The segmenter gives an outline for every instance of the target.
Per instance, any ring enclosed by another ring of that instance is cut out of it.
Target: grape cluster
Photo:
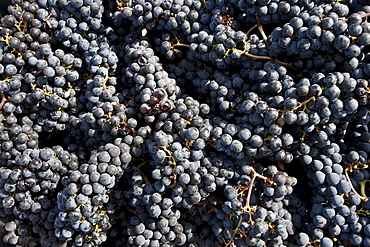
[[[12,0],[0,22],[0,229],[4,233],[3,242],[15,246],[69,246],[76,247],[109,246],[267,246],[370,246],[369,154],[370,150],[369,114],[370,38],[370,4],[364,0],[331,1],[291,0],[164,0]]]

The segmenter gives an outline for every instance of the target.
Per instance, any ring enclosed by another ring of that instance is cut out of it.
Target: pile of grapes
[[[0,42],[0,228],[4,235],[3,242],[15,246],[23,247],[164,246],[208,247],[215,246],[291,247],[296,246],[370,246],[370,167],[370,21],[370,2],[365,0],[75,0],[13,0],[1,18]]]

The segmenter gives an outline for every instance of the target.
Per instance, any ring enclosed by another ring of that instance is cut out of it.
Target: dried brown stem
[[[255,175],[256,173],[254,169],[252,171],[252,178],[248,186],[249,187],[248,189],[248,193],[246,199],[245,206],[246,210],[250,210],[250,200],[252,192],[252,188],[256,177],[258,176]]]
[[[5,95],[3,91],[0,91],[1,100],[0,104],[0,108],[1,110],[6,101]]]
[[[292,63],[290,63],[282,62],[276,59],[270,58],[272,57],[264,56],[260,56],[251,54],[247,52],[244,52],[240,54],[245,55],[251,58],[258,60],[267,60],[277,62],[285,66],[285,67],[292,68],[293,70],[293,66]]]
[[[258,24],[255,24],[254,26],[249,29],[246,33],[247,36],[249,36],[250,32],[254,29],[258,27]]]
[[[272,179],[269,178],[260,174],[257,172],[252,168],[251,171],[251,176],[252,176],[251,180],[246,187],[245,191],[246,190],[248,190],[248,192],[246,198],[245,205],[246,206],[242,207],[243,212],[247,213],[251,213],[255,208],[256,207],[251,207],[250,203],[250,199],[252,194],[252,191],[255,180],[257,177],[263,179],[263,180],[275,185],[275,184]]]
[[[367,201],[368,199],[368,198],[361,195],[357,192],[353,186],[353,185],[349,177],[348,172],[348,170],[351,168],[347,168],[344,170],[345,176],[351,187],[352,192],[357,195],[361,198],[361,200]]]
[[[173,45],[174,49],[176,47],[185,47],[189,48],[190,46],[190,45],[178,43],[178,44]]]
[[[269,178],[260,174],[252,168],[251,169],[251,179],[247,186],[246,185],[245,189],[243,185],[243,190],[248,190],[248,195],[247,193],[245,205],[242,209],[244,213],[248,213],[250,218],[249,220],[251,221],[252,220],[251,215],[252,211],[256,209],[256,207],[251,207],[250,204],[250,200],[252,193],[252,189],[256,178],[260,178],[266,181],[268,181],[274,184],[274,182]],[[228,247],[232,245],[235,238],[236,233],[239,231],[239,228],[243,220],[242,215],[239,217],[239,221],[237,226],[233,232],[233,236],[232,237],[225,246],[226,247]]]
[[[361,18],[369,17],[370,15],[370,13],[366,13],[361,15],[360,14]],[[348,18],[344,19],[341,20],[347,22],[348,20]]]

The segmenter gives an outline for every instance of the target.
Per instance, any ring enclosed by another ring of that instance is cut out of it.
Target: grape
[[[321,239],[320,244],[322,246],[329,246],[327,247],[333,246],[333,244],[332,240],[326,237],[325,237]]]
[[[181,174],[180,174],[179,178],[179,182],[183,184],[188,184],[190,181],[190,177],[187,173],[183,173]]]

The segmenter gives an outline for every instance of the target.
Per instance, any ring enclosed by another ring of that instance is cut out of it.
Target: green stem
[[[237,231],[238,231],[241,224],[243,217],[242,219],[242,214],[240,217],[239,215],[239,220],[238,224],[233,232],[233,236],[232,237],[229,241],[225,246],[226,247],[230,246],[232,243],[235,237]]]
[[[261,34],[266,44],[267,44],[267,37],[263,29],[263,27],[259,20],[259,18],[257,14],[255,15],[256,17],[257,23],[257,27],[259,30],[259,31]]]

